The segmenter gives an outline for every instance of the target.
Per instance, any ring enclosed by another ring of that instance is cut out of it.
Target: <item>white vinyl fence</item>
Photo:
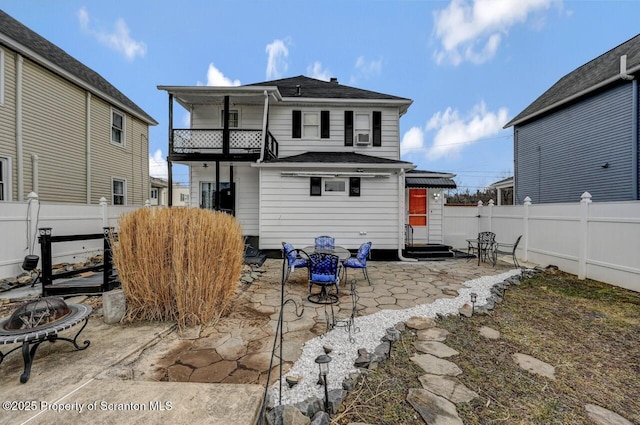
[[[467,248],[466,239],[476,238],[480,231],[493,231],[498,242],[513,243],[519,235],[524,235],[517,249],[517,258],[542,266],[557,265],[561,270],[577,275],[581,279],[588,278],[640,292],[640,201],[593,203],[589,193],[585,192],[577,203],[545,204],[535,205],[526,197],[524,205],[510,206],[494,206],[491,200],[487,206],[469,207],[447,206],[444,212],[444,243],[462,250]]]
[[[37,229],[51,227],[53,236],[103,233],[103,227],[114,227],[117,231],[119,217],[125,213],[138,209],[138,206],[115,206],[107,205],[106,199],[102,198],[99,205],[59,204],[41,203],[35,193],[31,193],[26,202],[0,202],[0,278],[14,277],[22,272],[21,266],[26,255],[31,254],[41,256]],[[95,254],[102,253],[103,243],[101,239],[71,242],[61,242],[52,245],[53,264],[66,262],[70,263],[83,262]]]

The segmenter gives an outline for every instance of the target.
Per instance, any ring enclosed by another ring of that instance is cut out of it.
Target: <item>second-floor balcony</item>
[[[267,131],[264,149],[262,152],[262,130],[244,129],[228,129],[228,139],[224,138],[224,129],[173,129],[169,155],[171,160],[193,160],[226,159],[253,161],[259,159],[262,153],[263,159],[272,159],[278,157],[278,143],[271,133]]]

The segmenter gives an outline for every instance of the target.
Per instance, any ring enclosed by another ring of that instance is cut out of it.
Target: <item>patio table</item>
[[[480,261],[484,262],[489,259],[495,267],[496,262],[492,254],[493,250],[493,245],[496,243],[489,243],[485,241],[481,241],[476,238],[474,239],[466,239],[468,246],[468,256],[475,250],[479,251],[478,252],[478,266],[480,265]]]
[[[302,249],[308,254],[321,253],[332,254],[338,256],[341,263],[349,258],[350,258],[351,254],[349,250],[345,248],[340,246],[336,246],[332,249],[322,248],[324,249],[316,249],[315,246],[307,246]]]

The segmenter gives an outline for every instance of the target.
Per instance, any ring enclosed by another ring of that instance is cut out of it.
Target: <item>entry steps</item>
[[[407,258],[415,258],[419,260],[429,260],[451,258],[455,256],[451,246],[439,244],[425,244],[423,245],[416,245],[406,246],[403,252],[403,256]]]

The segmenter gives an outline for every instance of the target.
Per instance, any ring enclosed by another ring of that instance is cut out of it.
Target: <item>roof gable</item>
[[[624,81],[620,77],[620,57],[627,54],[627,69],[630,73],[640,71],[640,34],[625,42],[576,69],[563,77],[526,108],[504,126],[504,128],[525,122],[536,116],[560,106],[565,103],[583,96],[603,86]]]
[[[53,67],[57,67],[95,90],[96,95],[105,95],[129,110],[129,112],[151,125],[158,124],[154,119],[100,75],[77,60],[58,47],[19,22],[0,9],[0,45],[6,45],[13,50],[19,49],[20,53],[39,63],[53,72],[59,73]],[[10,41],[17,43],[11,46]]]
[[[307,152],[297,155],[265,161],[263,163],[296,163],[335,164],[365,164],[388,165],[397,165],[398,168],[405,167],[413,167],[413,164],[409,162],[378,157],[351,152]]]

